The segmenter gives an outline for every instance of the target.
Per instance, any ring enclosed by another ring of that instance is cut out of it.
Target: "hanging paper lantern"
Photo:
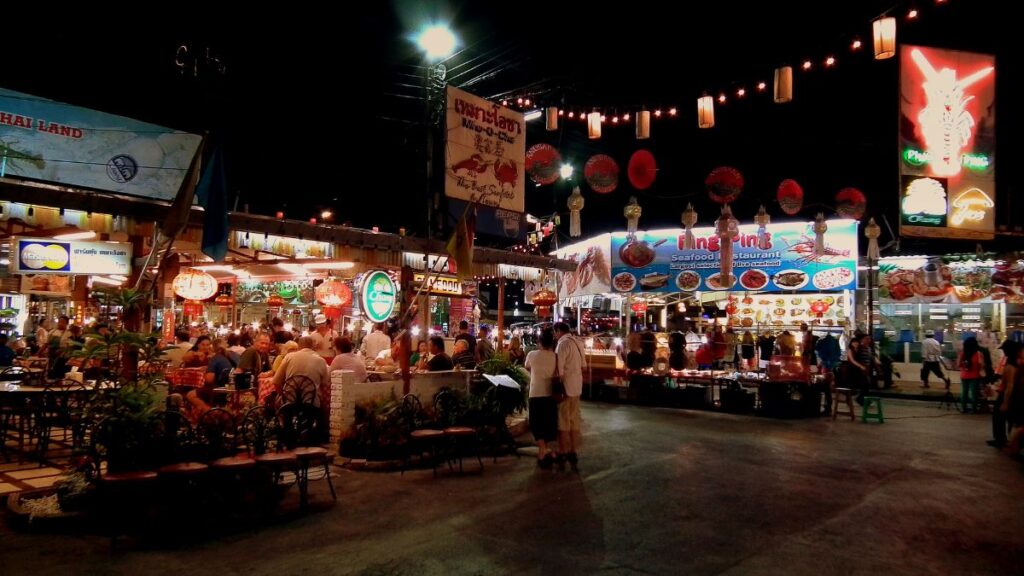
[[[789,103],[793,98],[793,71],[791,66],[783,66],[775,70],[774,77],[774,103]]]
[[[631,157],[627,167],[627,171],[630,182],[633,187],[638,190],[644,190],[650,187],[654,183],[657,173],[657,167],[655,159],[652,153],[646,150],[637,150]]]
[[[878,242],[881,232],[880,228],[872,217],[865,228],[865,235],[868,239],[868,247],[866,257],[870,260],[877,261],[880,257],[880,251]]]
[[[570,210],[570,237],[577,237],[581,236],[581,218],[580,213],[584,206],[585,202],[578,186],[575,186],[568,200],[567,205]]]
[[[202,301],[189,299],[184,302],[183,307],[183,315],[191,317],[200,317],[204,315],[204,307]]]
[[[642,212],[642,210],[637,201],[636,197],[631,197],[629,202],[625,208],[623,213],[627,220],[627,232],[631,234],[635,234],[638,228],[638,222]]]
[[[827,312],[830,306],[827,301],[821,300],[816,300],[810,304],[810,309],[812,313],[820,317]]]
[[[586,163],[584,167],[584,176],[589,186],[597,193],[609,193],[615,190],[618,183],[619,167],[616,161],[608,155],[600,154],[591,157]]]
[[[327,279],[317,287],[314,292],[314,296],[319,303],[325,306],[340,308],[351,305],[353,295],[351,289],[340,279],[331,277]]]
[[[839,191],[835,197],[837,204],[837,211],[842,217],[858,220],[864,215],[866,204],[866,196],[857,188],[848,187]]]
[[[727,204],[722,207],[721,216],[716,222],[716,233],[720,239],[720,274],[719,285],[725,287],[731,287],[734,282],[732,271],[733,271],[733,241],[739,236],[738,222],[733,215],[730,208]]]
[[[342,313],[342,308],[331,306],[325,306],[322,310],[325,317],[330,320],[336,320],[341,317]]]
[[[735,200],[741,194],[744,184],[744,180],[742,174],[734,168],[726,166],[716,168],[710,172],[705,181],[705,186],[710,198],[714,201],[721,204],[727,204]]]
[[[631,310],[636,313],[641,314],[646,312],[647,308],[647,302],[643,300],[635,302],[631,304]]]
[[[558,179],[560,174],[561,156],[557,149],[550,145],[541,143],[532,146],[526,151],[525,162],[525,168],[531,179],[537,184],[546,185],[554,183]]]
[[[217,296],[215,300],[215,304],[222,308],[229,308],[233,306],[235,302],[234,298],[227,294],[222,294]]]
[[[684,226],[684,244],[683,248],[689,250],[695,249],[695,238],[693,232],[693,228],[698,219],[698,215],[694,209],[692,203],[688,203],[686,209],[682,214],[682,222]]]
[[[588,135],[589,139],[600,139],[601,135],[601,113],[596,111],[587,114],[588,130]]]
[[[815,234],[814,249],[814,254],[817,256],[821,256],[825,255],[825,243],[824,236],[827,231],[828,227],[823,213],[819,212],[816,217],[813,226],[813,230]]]
[[[777,199],[783,212],[789,215],[795,215],[801,210],[804,197],[804,193],[799,183],[791,179],[786,179],[781,182],[777,190]]]
[[[873,23],[874,57],[879,60],[891,58],[895,55],[896,43],[896,19],[893,17],[884,17],[876,20]]]
[[[698,127],[704,129],[708,129],[713,127],[715,123],[714,116],[714,99],[708,94],[698,98]]]
[[[644,140],[650,138],[650,111],[642,110],[637,113],[636,120],[636,138],[639,140]]]
[[[558,128],[558,107],[547,107],[546,110],[546,131],[556,131]]]
[[[277,294],[273,294],[268,298],[266,303],[269,308],[280,308],[284,306],[285,300],[281,296]]]
[[[545,288],[534,293],[533,299],[533,303],[536,307],[537,315],[541,317],[548,317],[551,313],[551,307],[557,303],[557,294],[549,289]]]
[[[755,218],[755,222],[758,226],[757,233],[759,250],[767,250],[769,246],[769,238],[766,227],[770,222],[770,217],[767,213],[764,205],[761,205]]]
[[[190,300],[205,300],[213,296],[217,292],[218,286],[217,280],[212,276],[206,272],[193,269],[189,269],[178,274],[172,282],[173,291],[178,296]]]

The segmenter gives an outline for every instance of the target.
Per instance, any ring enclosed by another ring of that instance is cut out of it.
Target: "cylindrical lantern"
[[[588,114],[587,118],[588,124],[588,135],[590,139],[599,139],[601,136],[601,113],[596,111],[595,111]]]
[[[695,248],[695,238],[693,232],[693,228],[698,219],[698,215],[694,209],[692,203],[688,203],[686,210],[682,213],[682,221],[685,230],[684,237],[684,249],[691,250]]]
[[[815,256],[821,256],[825,255],[825,243],[824,236],[827,231],[828,227],[823,213],[819,212],[814,220],[813,230],[815,234],[814,249]]]
[[[698,98],[698,127],[703,129],[712,128],[714,125],[714,99],[708,94]]]
[[[791,101],[793,97],[793,74],[792,67],[788,66],[783,66],[775,70],[774,77],[774,103],[786,103]]]
[[[770,221],[770,217],[767,212],[764,205],[761,205],[755,218],[755,222],[758,226],[757,233],[759,250],[767,250],[769,247],[769,238],[766,228]]]
[[[868,239],[867,257],[869,261],[877,261],[880,257],[880,250],[878,242],[881,232],[880,227],[872,217],[865,228],[865,235]]]
[[[277,294],[273,294],[267,299],[266,304],[269,308],[279,308],[283,307],[284,303],[284,298]]]
[[[636,139],[641,140],[648,139],[650,136],[650,119],[651,115],[650,111],[642,110],[636,114]]]
[[[638,228],[638,222],[642,212],[642,210],[637,201],[636,197],[630,197],[630,201],[624,209],[624,215],[627,220],[627,232],[631,234],[635,234]]]
[[[558,128],[558,107],[547,107],[546,112],[546,131],[556,131]]]
[[[895,56],[896,46],[896,19],[893,17],[883,17],[873,22],[873,34],[875,59],[887,59]]]
[[[728,288],[734,283],[733,274],[733,240],[739,235],[738,222],[733,215],[728,204],[722,207],[721,217],[716,221],[716,232],[720,240],[720,286]]]
[[[557,303],[557,294],[549,289],[545,288],[536,292],[533,297],[533,303],[536,307],[537,315],[540,317],[548,317],[551,313],[551,307]]]
[[[570,237],[574,238],[581,236],[581,210],[583,209],[585,202],[578,186],[574,188],[568,200],[567,204],[570,211]]]

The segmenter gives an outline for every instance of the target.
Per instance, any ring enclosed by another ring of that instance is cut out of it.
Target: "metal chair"
[[[318,404],[318,388],[312,379],[301,375],[294,375],[286,380],[282,388],[282,403],[298,403],[314,405]]]

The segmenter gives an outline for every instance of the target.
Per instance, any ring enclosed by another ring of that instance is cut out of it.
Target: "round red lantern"
[[[221,294],[214,299],[215,304],[223,308],[229,308],[233,306],[235,302],[234,298],[227,294]]]
[[[191,317],[200,317],[204,315],[204,308],[202,302],[197,300],[186,300],[183,305],[183,315]]]
[[[341,309],[351,304],[353,295],[351,289],[341,280],[333,277],[327,279],[316,288],[314,293],[317,301],[324,306]]]
[[[864,214],[866,206],[866,196],[858,188],[849,187],[841,190],[836,195],[835,200],[837,203],[837,212],[844,217],[859,220]]]
[[[537,315],[543,317],[549,316],[551,313],[551,307],[557,303],[558,299],[556,293],[549,289],[545,288],[540,290],[535,293],[532,299],[537,311]]]
[[[804,197],[804,192],[798,182],[792,179],[786,179],[781,182],[777,190],[777,199],[783,212],[789,215],[795,215],[801,210]]]
[[[716,168],[710,172],[705,181],[705,186],[709,196],[713,201],[722,204],[732,203],[741,193],[744,186],[744,179],[741,173],[734,168],[726,166]]]
[[[557,149],[548,144],[541,143],[533,146],[526,151],[525,166],[527,172],[535,183],[545,185],[554,183],[560,177],[561,157]]]
[[[637,150],[630,158],[627,169],[629,180],[633,187],[638,190],[644,190],[650,187],[654,183],[657,172],[657,167],[655,158],[652,153],[646,150]]]
[[[325,317],[330,320],[336,320],[341,317],[342,313],[342,309],[338,307],[330,306],[325,306],[322,310]]]
[[[631,306],[631,310],[636,313],[645,313],[647,309],[647,305],[646,301],[636,301]]]
[[[280,308],[285,304],[284,298],[277,294],[273,294],[267,299],[266,303],[268,307],[273,308]]]
[[[612,192],[617,188],[619,173],[619,167],[616,161],[608,155],[598,154],[591,157],[586,163],[584,167],[584,176],[588,184],[594,192],[603,194]]]
[[[218,286],[217,280],[212,276],[206,272],[193,269],[189,269],[178,274],[172,282],[173,291],[178,296],[188,300],[205,300],[213,296],[217,292]]]

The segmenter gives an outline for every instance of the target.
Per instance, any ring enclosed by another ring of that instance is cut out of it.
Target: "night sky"
[[[801,2],[686,4],[670,16],[662,2],[631,2],[614,9],[587,2],[447,4],[430,12],[419,2],[366,2],[325,11],[208,12],[176,5],[158,18],[127,12],[62,12],[43,22],[8,14],[4,32],[3,87],[213,136],[225,144],[231,190],[254,212],[270,214],[282,208],[289,217],[307,218],[327,206],[356,226],[423,231],[426,199],[422,170],[423,62],[410,38],[421,23],[435,18],[449,21],[461,40],[461,51],[448,62],[452,83],[484,97],[508,94],[577,111],[599,105],[608,115],[678,106],[678,117],[653,122],[651,140],[635,141],[632,123],[617,127],[606,125],[602,140],[588,141],[583,122],[563,123],[560,132],[544,132],[542,121],[531,122],[528,143],[550,142],[581,171],[584,160],[595,153],[610,154],[624,167],[619,189],[601,196],[585,188],[584,235],[624,228],[622,208],[634,193],[644,210],[641,228],[676,226],[687,201],[693,201],[705,226],[716,217],[701,184],[709,171],[718,165],[733,165],[746,176],[746,188],[734,211],[748,223],[762,202],[777,221],[786,218],[774,201],[776,187],[785,177],[799,180],[808,196],[802,218],[830,209],[837,190],[853,185],[869,195],[868,214],[885,215],[895,228],[898,197],[898,105],[897,60],[873,61],[870,48],[870,20],[889,9],[899,18],[899,41],[997,54],[998,146],[998,223],[1011,224],[1016,190],[1008,158],[1016,158],[1018,120],[1008,103],[1018,100],[1013,76],[1019,57],[1010,51],[1010,3],[991,0],[922,1],[917,21],[906,20],[910,4],[866,0],[812,4]],[[655,186],[642,192],[632,191],[623,172],[630,154],[641,146],[654,153],[660,168]],[[567,184],[538,187],[527,181],[527,210],[537,215],[566,212]],[[795,101],[781,106],[771,102],[771,71],[782,63],[795,66]],[[726,106],[716,105],[716,127],[704,131],[696,127],[696,99],[704,92],[729,95]],[[183,69],[174,62],[177,48],[184,43],[193,54],[208,52],[226,67],[204,61]],[[973,242],[922,245],[905,240],[902,252],[974,250]],[[859,54],[849,50],[855,36],[865,43]],[[985,246],[995,250],[1015,247],[1006,240]],[[837,57],[835,69],[823,70],[827,55]],[[815,65],[805,74],[798,66],[808,57]],[[758,80],[769,83],[765,94],[755,93]],[[749,94],[740,102],[734,95],[740,86]]]

